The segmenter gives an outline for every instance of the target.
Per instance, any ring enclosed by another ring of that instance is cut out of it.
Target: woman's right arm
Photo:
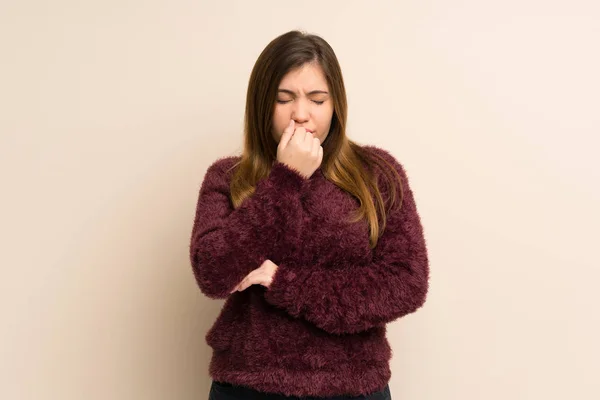
[[[272,253],[274,246],[286,236],[291,235],[296,237],[300,235],[303,212],[301,201],[302,189],[307,180],[295,170],[280,162],[275,162],[269,175],[257,183],[254,193],[244,201],[237,209],[233,209],[229,196],[229,174],[227,170],[233,163],[234,157],[227,157],[215,161],[208,169],[200,188],[190,243],[190,259],[194,274],[200,289],[208,298],[220,299],[228,297],[232,289],[249,273],[260,266]]]

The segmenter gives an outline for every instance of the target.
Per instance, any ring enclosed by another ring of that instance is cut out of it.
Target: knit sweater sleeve
[[[265,293],[265,300],[270,303],[285,310],[292,316],[306,319],[322,329],[332,334],[355,333],[377,326],[383,325],[417,310],[424,304],[428,290],[429,268],[427,250],[421,222],[405,170],[387,151],[382,155],[395,166],[401,177],[404,196],[401,209],[388,213],[386,229],[380,237],[369,262],[344,268],[329,268],[325,265],[302,266],[291,260],[280,263],[271,283]],[[385,194],[385,187],[379,189]]]
[[[232,156],[215,161],[208,169],[200,188],[190,242],[190,260],[195,278],[202,292],[209,298],[220,299],[228,297],[232,289],[249,273],[260,266],[265,259],[269,258],[274,246],[278,244],[278,238],[282,238],[286,235],[298,236],[302,219],[301,192],[307,180],[295,170],[285,164],[276,161],[272,167],[269,175],[256,184],[254,193],[243,201],[237,209],[233,209],[230,195],[228,166],[232,165]]]

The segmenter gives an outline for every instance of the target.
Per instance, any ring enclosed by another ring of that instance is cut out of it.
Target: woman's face
[[[328,135],[333,114],[333,100],[330,94],[326,79],[321,67],[318,63],[311,63],[290,71],[284,76],[279,85],[273,120],[273,137],[279,143],[282,133],[293,118],[296,128],[303,127],[310,131],[323,143]]]

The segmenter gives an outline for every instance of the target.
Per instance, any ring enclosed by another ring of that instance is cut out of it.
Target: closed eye
[[[278,100],[276,101],[280,104],[285,104],[291,101],[292,100]],[[312,101],[318,105],[321,105],[325,102],[323,101],[318,101],[314,100]]]

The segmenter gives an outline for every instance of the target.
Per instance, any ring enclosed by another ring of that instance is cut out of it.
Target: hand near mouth
[[[295,128],[295,121],[292,119],[284,131],[279,142],[277,150],[277,161],[284,163],[308,179],[321,164],[323,157],[323,150],[320,140],[314,136],[310,130],[303,127]]]

